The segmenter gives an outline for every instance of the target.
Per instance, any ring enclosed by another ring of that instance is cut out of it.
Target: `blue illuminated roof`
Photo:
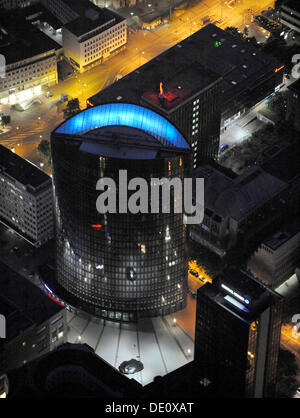
[[[83,135],[88,132],[102,127],[115,125],[133,127],[147,132],[160,141],[163,145],[181,148],[190,149],[188,144],[180,132],[166,119],[152,110],[137,105],[122,103],[114,103],[101,105],[87,109],[68,120],[56,129],[55,133],[70,135]]]

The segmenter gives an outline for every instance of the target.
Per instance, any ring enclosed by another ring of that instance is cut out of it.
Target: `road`
[[[46,161],[41,158],[36,150],[41,139],[49,140],[51,131],[63,121],[62,106],[58,104],[62,93],[67,93],[70,98],[78,97],[84,109],[87,98],[114,82],[118,74],[126,75],[198,30],[203,26],[202,18],[210,15],[211,21],[222,20],[218,25],[223,28],[229,25],[242,29],[251,18],[248,9],[252,10],[254,14],[259,14],[261,10],[273,5],[271,0],[261,0],[258,5],[257,0],[240,0],[240,4],[234,7],[228,7],[219,0],[206,0],[187,10],[174,13],[170,23],[159,27],[153,31],[141,30],[134,33],[130,33],[127,45],[125,49],[102,64],[82,74],[75,73],[68,80],[60,81],[58,85],[49,89],[54,96],[47,99],[44,95],[40,96],[41,104],[37,104],[25,112],[12,111],[7,105],[2,107],[3,114],[10,114],[12,120],[9,131],[0,134],[0,143],[8,147],[13,147],[16,153],[40,167],[49,174],[50,168]]]

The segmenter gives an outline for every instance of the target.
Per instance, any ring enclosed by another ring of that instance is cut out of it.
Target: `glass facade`
[[[76,300],[76,307],[98,316],[113,320],[126,321],[134,321],[141,317],[163,315],[182,309],[186,305],[187,283],[187,264],[185,244],[185,230],[182,213],[174,213],[173,200],[175,196],[171,193],[171,213],[117,213],[98,214],[96,207],[96,202],[100,192],[96,190],[97,181],[104,176],[114,179],[118,187],[119,170],[127,170],[128,182],[131,178],[142,177],[150,184],[150,178],[175,177],[183,178],[187,176],[190,163],[190,157],[188,148],[167,147],[162,141],[152,138],[159,146],[159,151],[155,149],[151,158],[144,159],[142,151],[133,153],[137,159],[122,157],[114,149],[109,156],[105,147],[105,157],[95,150],[103,138],[103,132],[90,124],[91,132],[79,137],[67,129],[66,124],[72,125],[72,120],[78,118],[78,114],[52,133],[51,145],[52,151],[56,225],[56,257],[57,281],[71,297],[72,301]],[[135,128],[131,133],[138,133],[139,137],[144,136],[144,132]],[[104,105],[87,110],[102,112]],[[130,149],[130,142],[125,127],[125,135]],[[152,195],[149,189],[149,203]],[[121,114],[124,106],[120,104]]]

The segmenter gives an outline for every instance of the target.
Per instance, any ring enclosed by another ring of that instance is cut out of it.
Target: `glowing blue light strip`
[[[122,125],[140,129],[150,134],[160,141],[164,145],[174,146],[180,148],[190,149],[188,144],[180,132],[165,118],[151,110],[137,105],[120,103],[112,103],[98,106],[87,109],[71,118],[60,126],[55,132],[63,134],[73,135],[77,134],[81,135],[89,131],[105,126]]]
[[[221,286],[222,288],[236,297],[240,300],[247,304],[250,304],[250,301],[239,294],[231,289],[227,286],[223,284],[221,284]]]

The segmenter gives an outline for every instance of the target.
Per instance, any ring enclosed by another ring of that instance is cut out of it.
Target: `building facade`
[[[207,164],[198,167],[195,173],[195,177],[204,178],[205,184],[205,207],[203,223],[196,225],[192,225],[190,229],[190,238],[222,257],[235,248],[240,249],[240,254],[253,251],[260,243],[278,224],[284,215],[285,202],[283,198],[287,196],[288,184],[264,171],[259,166],[254,166],[246,170],[241,176],[216,164]]]
[[[206,397],[223,398],[255,398],[274,397],[277,374],[277,361],[280,344],[282,297],[276,293],[265,287],[246,273],[236,268],[230,268],[217,277],[212,285],[207,284],[198,289],[197,304],[195,351],[195,366],[198,370],[198,378],[206,390]]]
[[[159,103],[158,96],[160,92],[160,81],[165,92],[165,102],[170,102],[168,111],[174,119],[170,119],[184,134],[191,145],[197,138],[199,149],[199,154],[203,153],[204,158],[213,154],[217,157],[219,129],[223,132],[237,121],[239,117],[279,89],[283,82],[284,66],[273,57],[265,53],[259,48],[243,40],[212,24],[208,24],[203,28],[113,84],[104,89],[92,97],[87,102],[89,106],[121,100],[125,102],[152,106],[156,105],[156,110],[163,110],[163,106]],[[195,125],[196,114],[198,102],[205,103],[202,110],[202,119]],[[184,132],[186,121],[192,125]],[[206,82],[201,85],[201,79],[206,78]],[[193,68],[198,70],[192,76]],[[195,107],[191,105],[199,99]],[[141,59],[144,51],[140,51]],[[191,106],[186,113],[189,103]],[[211,80],[207,79],[209,73]],[[161,114],[166,115],[166,110]],[[173,111],[169,110],[173,105]],[[182,125],[176,125],[180,121]]]
[[[295,81],[295,82],[288,86],[288,90],[287,107],[286,119],[293,124],[294,129],[300,132],[300,80]]]
[[[69,0],[43,0],[43,5],[60,21],[62,25],[63,47],[65,56],[76,70],[82,72],[102,62],[110,56],[121,50],[127,42],[127,31],[126,20],[113,12],[105,8],[101,9],[96,6],[87,0],[76,2]]]
[[[4,77],[0,77],[0,104],[14,104],[29,101],[42,93],[42,89],[55,85],[58,81],[57,64],[57,51],[61,48],[58,44],[34,27],[15,11],[8,11],[0,15],[0,28],[4,34],[0,39],[0,47],[1,53],[5,60],[5,68]]]
[[[54,349],[65,342],[67,330],[66,327],[66,309],[58,304],[52,301],[36,286],[23,277],[11,270],[7,265],[0,263],[0,312],[4,314],[6,318],[6,335],[0,353],[0,364],[2,367],[0,374],[19,367],[32,360]]]
[[[294,273],[296,268],[300,263],[300,227],[295,223],[287,226],[266,239],[259,247],[248,261],[247,268],[250,270],[251,274],[273,289],[275,289],[291,277]]]
[[[51,142],[55,196],[56,230],[56,265],[57,271],[56,284],[50,283],[50,288],[71,305],[100,317],[121,321],[134,321],[141,317],[163,315],[182,309],[186,305],[187,282],[187,263],[185,251],[185,230],[182,213],[175,213],[171,205],[169,213],[149,213],[137,211],[135,214],[117,210],[113,213],[102,214],[97,212],[96,203],[99,194],[95,187],[100,178],[113,178],[120,189],[119,170],[126,170],[128,181],[135,178],[144,178],[150,185],[150,178],[184,178],[189,170],[190,158],[190,147],[176,128],[159,115],[148,109],[139,106],[126,104],[111,104],[90,108],[70,119],[53,132]]]
[[[296,0],[291,0],[282,4],[280,8],[280,20],[283,25],[295,31],[296,32],[300,33],[300,6],[298,1]]]
[[[54,232],[53,209],[52,182],[50,177],[33,165],[15,154],[0,144],[0,222],[12,229],[29,242],[36,247],[40,247],[53,237]]]

